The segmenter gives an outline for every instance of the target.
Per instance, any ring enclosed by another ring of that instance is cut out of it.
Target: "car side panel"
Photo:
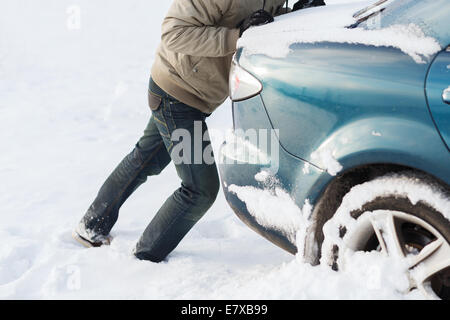
[[[439,129],[443,139],[446,143],[450,151],[450,104],[445,103],[443,100],[443,93],[445,89],[449,90],[450,86],[450,52],[448,48],[447,50],[440,53],[433,62],[429,71],[426,84],[426,91],[428,103],[433,116],[434,121]]]
[[[437,131],[428,109],[424,92],[424,85],[429,63],[417,63],[409,56],[394,48],[368,46],[348,44],[319,43],[317,44],[297,44],[292,46],[292,53],[285,59],[276,59],[260,55],[241,56],[239,63],[263,82],[262,98],[273,127],[279,130],[281,145],[290,153],[323,169],[328,169],[335,159],[345,169],[369,163],[392,163],[410,166],[430,173],[450,184],[450,155]]]

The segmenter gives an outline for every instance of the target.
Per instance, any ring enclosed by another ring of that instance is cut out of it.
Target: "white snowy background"
[[[402,284],[394,269],[384,260],[356,259],[345,272],[336,273],[324,266],[312,267],[279,249],[246,227],[227,206],[222,193],[213,207],[169,257],[167,262],[157,264],[136,260],[131,252],[137,240],[164,200],[178,187],[179,181],[172,164],[159,176],[150,178],[123,206],[119,221],[113,231],[114,240],[111,246],[86,250],[71,239],[71,231],[83,215],[106,177],[132,148],[141,134],[150,116],[146,95],[151,66],[160,35],[160,25],[171,1],[126,0],[0,0],[0,299],[302,299],[398,299],[423,297],[417,291],[407,295],[398,292]],[[210,128],[227,129],[231,124],[230,102],[226,102],[208,121]],[[334,0],[327,3],[350,2],[343,0]]]

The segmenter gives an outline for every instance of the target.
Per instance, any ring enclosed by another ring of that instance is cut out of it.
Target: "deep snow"
[[[133,299],[137,298],[156,299],[261,299],[307,299],[314,298],[341,299],[422,298],[418,291],[405,296],[398,292],[398,277],[385,260],[364,256],[354,260],[346,272],[335,273],[326,267],[310,267],[261,238],[238,220],[226,204],[222,194],[214,206],[185,239],[165,263],[157,264],[135,260],[131,253],[134,244],[159,207],[179,184],[173,165],[169,166],[159,177],[153,177],[132,196],[122,209],[119,221],[113,231],[115,238],[111,246],[95,249],[84,249],[72,240],[70,234],[94,197],[104,179],[133,146],[143,131],[150,114],[146,102],[147,83],[154,52],[159,40],[160,23],[171,1],[53,0],[3,0],[0,15],[0,183],[0,299],[92,298]],[[230,106],[228,101],[208,121],[211,128],[228,129],[231,121]]]

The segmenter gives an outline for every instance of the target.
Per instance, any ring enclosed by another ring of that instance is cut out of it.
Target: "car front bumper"
[[[249,190],[264,191],[272,191],[277,187],[289,196],[298,208],[300,213],[305,203],[314,204],[317,200],[326,181],[330,177],[324,171],[299,158],[292,155],[283,149],[268,119],[261,96],[257,96],[251,99],[233,104],[234,131],[257,130],[258,133],[266,131],[270,146],[265,151],[261,161],[249,161],[256,159],[255,155],[242,158],[242,154],[260,152],[259,146],[252,146],[248,140],[240,139],[224,142],[219,153],[219,168],[223,190],[228,203],[238,217],[253,230],[278,246],[293,254],[298,253],[296,236],[278,224],[273,226],[261,224],[259,217],[260,213],[254,205],[244,202],[235,191],[237,187],[249,187]],[[271,213],[273,219],[286,220],[282,215],[286,213],[286,209]],[[267,193],[256,192],[255,196],[260,198],[255,201],[261,202],[257,207],[264,206],[264,197]],[[266,180],[260,179],[261,173],[271,176]]]

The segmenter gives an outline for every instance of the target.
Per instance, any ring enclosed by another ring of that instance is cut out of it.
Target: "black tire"
[[[343,240],[349,231],[349,217],[357,221],[365,212],[374,212],[378,210],[385,210],[399,212],[418,218],[436,230],[446,242],[450,244],[450,193],[448,188],[437,183],[425,175],[420,175],[410,172],[396,174],[390,174],[370,181],[358,186],[358,191],[354,188],[350,190],[333,217],[329,221],[318,227],[323,228],[324,238],[321,253],[321,263],[328,263],[335,271],[340,269],[339,263]],[[414,228],[402,220],[401,229],[402,237],[415,246],[420,247],[420,242],[433,241],[431,233],[427,234],[425,229],[421,230],[416,225]],[[433,276],[432,283],[435,294],[444,299],[450,299],[450,267]],[[371,186],[380,189],[381,183],[386,183],[386,188],[391,190],[367,200],[363,200],[352,210],[345,201],[353,197],[363,190],[371,191]],[[400,192],[393,187],[388,187],[390,180],[393,185],[402,181],[409,181],[411,190],[414,190],[416,199],[413,203],[404,188]],[[361,251],[380,250],[380,245],[375,234],[367,234],[367,243],[361,247]],[[427,191],[421,196],[417,191],[419,187]],[[431,194],[427,190],[433,190],[433,199],[426,199]],[[435,205],[438,199],[439,205]]]

